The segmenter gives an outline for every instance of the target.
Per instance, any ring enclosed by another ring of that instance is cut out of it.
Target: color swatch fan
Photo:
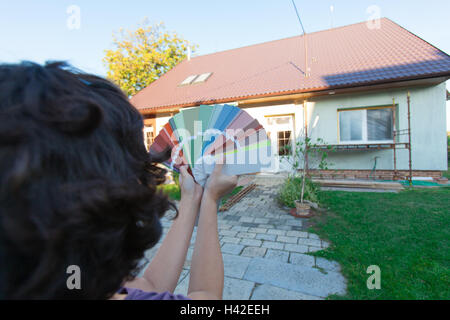
[[[183,165],[189,165],[189,171],[198,183],[203,185],[213,169],[216,162],[226,161],[222,172],[229,175],[239,175],[259,172],[264,168],[270,167],[271,161],[271,145],[266,132],[260,123],[245,111],[231,105],[221,105],[207,106],[203,105],[195,108],[184,109],[173,117],[162,129],[150,148],[150,154],[157,155],[166,154],[164,164],[172,170],[179,172],[179,167]]]

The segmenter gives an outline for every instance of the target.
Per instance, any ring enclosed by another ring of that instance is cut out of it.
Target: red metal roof
[[[304,78],[305,59],[304,36],[298,36],[215,53],[196,57],[182,62],[146,88],[137,93],[131,100],[132,104],[139,109],[150,111],[168,107],[180,107],[205,103],[235,101],[254,97],[318,91],[322,90],[438,76],[450,76],[450,56],[388,19],[383,18],[379,29],[369,29],[365,22],[313,33],[307,35],[308,61],[311,76]],[[189,76],[209,72],[213,73],[205,83],[182,86],[178,85]]]

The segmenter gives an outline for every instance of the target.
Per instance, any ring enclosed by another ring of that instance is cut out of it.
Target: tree
[[[156,80],[187,57],[187,53],[189,46],[193,53],[197,47],[180,37],[175,33],[167,32],[163,23],[153,25],[149,25],[145,20],[142,25],[135,30],[124,30],[121,28],[118,35],[114,33],[113,38],[114,49],[105,50],[105,56],[102,60],[107,68],[107,77],[114,82],[130,97]]]
[[[329,164],[327,160],[328,152],[335,150],[331,146],[327,145],[323,139],[319,138],[314,141],[309,137],[305,136],[301,136],[295,143],[294,148],[289,144],[283,147],[286,151],[286,155],[281,157],[284,159],[291,165],[291,172],[288,177],[288,180],[292,180],[297,177],[301,168],[301,189],[299,197],[300,202],[304,203],[304,196],[306,181],[308,173],[307,170],[312,168],[316,168],[320,170],[327,170]]]

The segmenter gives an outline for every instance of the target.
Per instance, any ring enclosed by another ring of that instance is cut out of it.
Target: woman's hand
[[[198,184],[194,181],[193,177],[189,174],[187,170],[187,165],[180,167],[180,171],[179,180],[181,192],[181,199],[185,199],[189,201],[194,201],[200,203],[202,196],[203,192],[203,188]]]
[[[224,163],[216,163],[213,171],[211,175],[208,179],[205,186],[204,197],[206,196],[209,197],[216,202],[223,196],[230,192],[236,187],[238,179],[237,175],[229,176],[221,172],[223,168]]]

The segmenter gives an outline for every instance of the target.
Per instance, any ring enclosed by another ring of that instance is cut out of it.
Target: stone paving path
[[[257,176],[254,181],[259,185],[228,211],[219,213],[219,234],[223,257],[225,275],[223,299],[247,300],[251,299],[274,300],[322,299],[331,294],[344,294],[346,289],[346,279],[341,275],[339,263],[322,258],[310,256],[305,253],[321,250],[329,245],[315,234],[307,232],[305,224],[306,220],[292,217],[276,203],[275,197],[282,180],[277,177]],[[185,264],[176,289],[176,293],[186,294],[188,289],[190,265],[196,233],[195,229]],[[151,260],[161,242],[146,253],[147,261]],[[170,226],[170,220],[163,218],[164,235]]]

